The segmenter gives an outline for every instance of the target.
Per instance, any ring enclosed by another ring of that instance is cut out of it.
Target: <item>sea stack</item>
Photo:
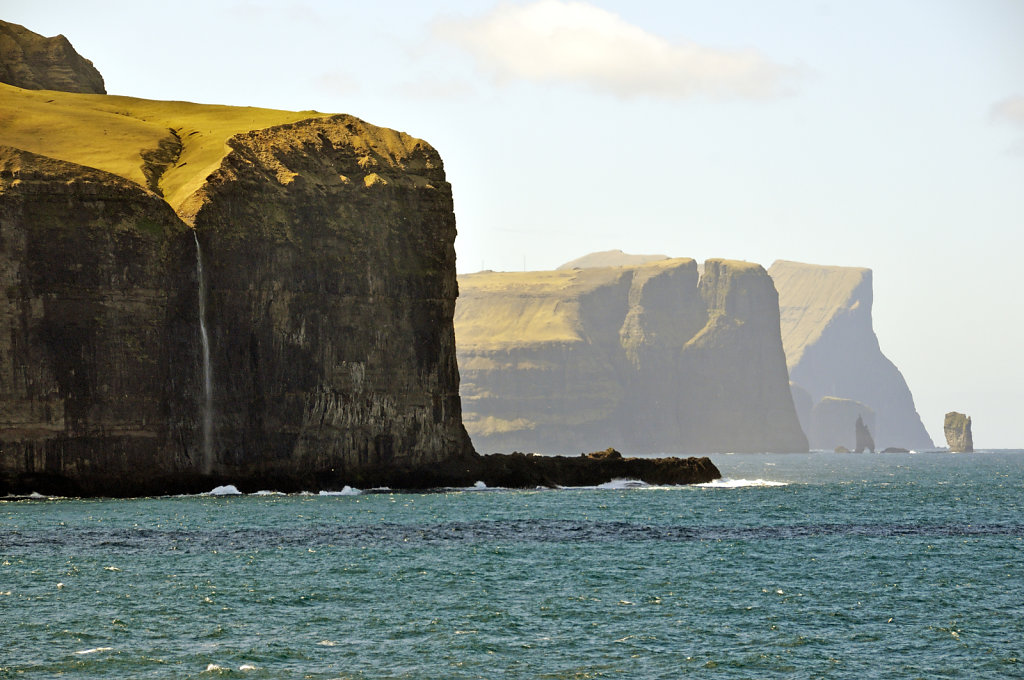
[[[861,453],[867,450],[874,454],[875,446],[872,435],[860,416],[858,416],[855,425],[855,452]]]
[[[951,452],[960,452],[969,453],[974,451],[973,443],[971,418],[959,412],[950,412],[945,415],[944,424],[944,432],[948,447]]]

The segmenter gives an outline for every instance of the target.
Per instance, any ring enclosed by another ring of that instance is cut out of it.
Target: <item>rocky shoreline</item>
[[[722,477],[719,471],[708,457],[687,457],[639,458],[625,457],[613,449],[576,456],[546,456],[520,453],[479,455],[474,454],[428,466],[386,466],[348,471],[330,470],[283,475],[278,473],[237,476],[194,474],[133,479],[97,478],[73,478],[50,474],[25,474],[12,479],[0,479],[0,500],[29,497],[33,494],[68,497],[137,497],[205,493],[218,486],[232,485],[245,494],[268,489],[292,494],[303,491],[340,490],[347,486],[361,489],[382,488],[415,491],[473,486],[479,481],[489,487],[522,488],[577,486],[593,486],[619,479],[638,480],[653,485],[677,485],[705,483]]]

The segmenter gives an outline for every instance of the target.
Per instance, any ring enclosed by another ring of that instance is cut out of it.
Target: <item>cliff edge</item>
[[[452,192],[437,152],[424,141],[347,116],[206,105],[0,87],[0,275],[7,293],[0,306],[0,492],[117,495],[207,490],[217,483],[285,490],[328,487],[333,483],[387,483],[420,466],[444,462],[454,469],[475,458],[462,422],[452,322],[456,293]]]
[[[912,395],[900,371],[882,352],[872,325],[872,274],[870,269],[806,264],[786,261],[775,261],[768,270],[778,290],[782,338],[791,380],[810,395],[814,404],[827,396],[857,401],[875,413],[875,429],[871,429],[878,447],[932,448],[932,443],[915,408]],[[819,439],[811,435],[810,447],[830,450],[837,442]],[[810,431],[810,413],[801,413],[802,422]],[[849,424],[843,426],[843,432],[854,432],[855,419],[851,418]]]
[[[769,277],[760,265],[724,260],[707,260],[702,276],[695,261],[686,258],[661,260],[641,265],[518,273],[486,272],[461,276],[455,322],[465,423],[478,450],[551,452],[596,449],[609,444],[636,452],[807,451],[807,441],[799,427],[789,387],[779,330],[777,295]]]

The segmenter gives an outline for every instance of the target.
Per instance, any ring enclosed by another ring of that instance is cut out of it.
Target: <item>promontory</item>
[[[228,482],[242,489],[313,490],[347,485],[412,487],[488,482],[573,484],[572,468],[477,456],[463,425],[452,320],[457,293],[452,193],[438,152],[423,140],[349,116],[148,100],[101,94],[103,87],[64,93],[50,75],[88,80],[91,72],[58,41],[18,33],[18,45],[3,44],[15,84],[0,84],[0,329],[0,496],[33,492],[82,495],[133,495],[204,491]],[[651,478],[696,483],[720,476],[709,460],[663,465]],[[584,457],[588,473],[638,469],[624,458]]]

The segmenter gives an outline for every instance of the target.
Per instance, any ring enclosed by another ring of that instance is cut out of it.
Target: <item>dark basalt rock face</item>
[[[560,486],[593,486],[619,479],[633,479],[656,485],[675,485],[705,483],[721,478],[720,470],[706,457],[692,457],[638,458],[624,457],[614,449],[574,457],[529,455],[520,453],[487,455],[481,457],[482,464],[479,478],[489,486],[513,487]]]
[[[950,412],[945,415],[944,422],[944,432],[948,447],[951,452],[964,452],[969,453],[974,451],[971,424],[971,418],[959,412]]]
[[[452,196],[437,153],[424,143],[343,115],[258,131],[231,139],[232,151],[178,215],[160,197],[121,177],[11,148],[0,151],[0,272],[7,294],[0,306],[0,494],[31,492],[115,496],[204,491],[225,482],[288,490],[345,483],[392,484],[406,471],[477,460],[462,424],[452,320],[456,293]],[[212,441],[206,454],[202,424],[204,405],[195,237],[182,215],[191,220],[204,251],[213,387]]]
[[[78,54],[68,40],[62,35],[48,38],[35,33],[17,24],[0,21],[0,82],[27,89],[55,90],[80,93],[106,94],[103,78],[91,61]]]
[[[6,293],[0,302],[0,492],[79,494],[158,491],[159,480],[188,469],[191,433],[198,410],[196,399],[195,291],[189,231],[165,202],[118,176],[0,146],[0,274]]]

